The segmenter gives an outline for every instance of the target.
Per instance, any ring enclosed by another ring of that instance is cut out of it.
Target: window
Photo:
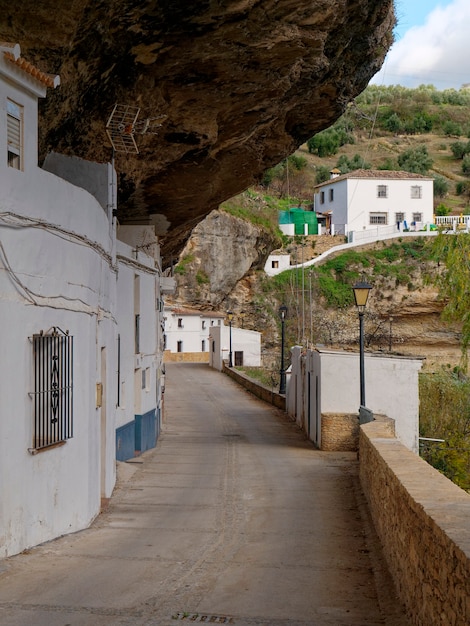
[[[202,329],[205,329],[206,327],[206,322],[204,319],[202,322]]]
[[[417,222],[422,222],[422,213],[420,212],[414,212],[413,214],[412,221],[416,223]]]
[[[370,213],[370,225],[386,225],[387,223],[387,213]]]
[[[395,222],[397,223],[401,223],[405,221],[405,213],[401,212],[396,212],[395,215]]]
[[[179,352],[179,353],[183,352],[183,343],[182,341],[178,341],[177,344],[177,352]]]
[[[135,317],[135,352],[136,354],[140,353],[140,314],[136,314]]]
[[[32,395],[34,406],[34,419],[33,450],[39,450],[65,441],[73,436],[73,338],[59,329],[54,327],[51,334],[45,334],[41,333],[33,336],[34,384],[34,390]]]
[[[324,204],[325,202],[325,193],[326,192],[322,191],[320,193],[320,204]]]
[[[8,154],[8,166],[12,167],[19,170],[23,168],[22,157],[22,138],[23,108],[19,105],[8,99],[7,100],[7,132]]]
[[[146,389],[146,384],[147,386],[146,380],[146,376],[147,374],[146,369],[142,369],[141,374],[141,379],[142,379],[141,383],[141,387],[143,390]]]
[[[388,196],[388,189],[387,185],[378,185],[377,190],[377,197],[380,198],[387,198]]]
[[[334,199],[334,189],[330,189],[329,192],[329,200],[331,203]]]
[[[178,328],[183,328],[183,320],[182,318],[178,318]]]
[[[272,268],[275,269],[279,268],[279,261],[277,260],[273,260],[272,263]]]
[[[417,185],[413,186],[411,186],[411,198],[414,199],[421,199],[422,197],[422,187]]]
[[[206,344],[205,340],[202,340],[201,347],[201,351],[204,352],[206,351]]]
[[[221,326],[221,321],[220,318],[217,322],[218,326]]]

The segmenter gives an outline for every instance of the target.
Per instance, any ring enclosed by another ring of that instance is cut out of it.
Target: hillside
[[[264,179],[264,187],[268,193],[291,198],[292,205],[308,207],[312,200],[312,189],[316,182],[321,182],[332,168],[338,167],[344,172],[365,165],[373,169],[404,169],[437,177],[435,207],[443,204],[450,213],[468,212],[470,205],[470,90],[448,90],[441,93],[430,86],[415,89],[370,86],[349,106],[345,114],[332,126],[301,146],[290,160],[271,170]],[[412,167],[400,165],[399,158],[405,151],[412,151],[424,146],[429,158],[429,168],[411,160]]]
[[[443,204],[453,213],[468,212],[468,194],[457,194],[457,183],[467,183],[470,179],[462,171],[463,158],[455,158],[452,146],[458,142],[465,147],[470,144],[466,136],[470,132],[470,95],[469,91],[446,93],[428,89],[383,88],[378,104],[378,88],[368,88],[331,130],[321,133],[345,134],[350,139],[331,154],[321,156],[310,151],[306,143],[293,155],[265,173],[263,184],[231,199],[198,226],[182,254],[177,272],[179,300],[198,307],[235,311],[237,324],[263,331],[263,352],[266,365],[276,371],[279,348],[279,322],[276,311],[281,303],[289,305],[288,343],[319,343],[334,347],[357,349],[357,315],[352,303],[351,286],[364,271],[373,286],[366,319],[366,335],[369,348],[426,356],[428,368],[441,363],[455,365],[460,360],[459,328],[445,325],[440,316],[445,304],[440,300],[435,280],[439,270],[422,238],[376,244],[337,257],[311,270],[287,272],[273,279],[268,279],[262,270],[268,254],[280,246],[290,254],[293,262],[305,261],[344,241],[343,237],[283,237],[277,229],[278,211],[301,204],[305,208],[311,206],[314,186],[319,174],[342,164],[357,161],[357,155],[373,168],[399,168],[398,156],[409,149],[425,145],[431,165],[425,174],[443,177],[448,191],[435,199],[435,207]],[[409,131],[397,134],[387,129],[390,117],[396,115]],[[427,120],[427,126],[417,133],[415,120]],[[246,252],[253,244],[256,254]],[[225,226],[215,229],[216,222]]]

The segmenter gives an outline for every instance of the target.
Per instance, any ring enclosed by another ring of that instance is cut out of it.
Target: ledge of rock
[[[146,133],[134,135],[139,152],[132,154],[115,153],[115,162],[119,175],[119,220],[130,223],[153,223],[162,239],[167,258],[178,253],[194,225],[226,199],[249,187],[265,170],[281,160],[318,131],[330,125],[341,115],[347,103],[363,90],[372,76],[377,72],[391,43],[394,19],[393,0],[201,0],[197,2],[149,0],[77,0],[68,3],[24,1],[3,9],[0,39],[21,43],[22,55],[45,71],[61,74],[61,86],[41,104],[40,154],[53,150],[98,161],[110,160],[113,153],[104,128],[115,103],[140,108],[139,121],[149,120]]]

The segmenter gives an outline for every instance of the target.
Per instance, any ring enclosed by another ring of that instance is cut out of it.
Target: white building
[[[360,401],[359,357],[357,353],[322,349],[308,350],[304,356],[300,347],[296,346],[292,350],[292,367],[287,386],[286,409],[315,444],[321,447],[321,423],[323,414],[358,414]],[[385,415],[395,421],[396,437],[412,451],[418,453],[419,419],[419,385],[418,378],[424,359],[417,357],[405,357],[375,353],[365,353],[365,387],[367,408],[374,413]]]
[[[318,213],[327,214],[330,233],[348,235],[353,232],[359,232],[381,228],[420,230],[433,222],[433,178],[402,171],[370,170],[358,170],[342,175],[333,174],[331,179],[314,187],[314,210]]]
[[[230,348],[232,352],[232,362],[233,366],[240,366],[261,367],[261,332],[234,327],[232,323],[232,327],[224,325],[212,328],[209,362],[210,366],[222,371],[223,361],[229,363],[230,357]]]
[[[209,362],[210,338],[213,327],[222,326],[225,315],[218,313],[200,311],[179,306],[164,308],[164,343],[166,360],[181,360]]]
[[[98,165],[55,155],[45,172],[37,166],[37,100],[58,83],[58,78],[44,74],[20,57],[19,45],[0,45],[0,188],[0,316],[3,326],[0,384],[0,556],[7,556],[55,537],[87,527],[100,510],[102,499],[109,498],[115,485],[116,427],[132,421],[135,432],[140,418],[140,440],[146,445],[153,439],[144,432],[150,422],[156,424],[161,401],[158,397],[161,286],[165,281],[154,259],[135,246],[116,242],[114,217],[116,180],[113,168],[108,164]],[[87,190],[71,183],[85,178]],[[136,316],[141,315],[137,349]],[[54,170],[64,174],[68,181],[54,174]]]
[[[290,269],[290,262],[291,258],[290,254],[282,252],[278,252],[274,251],[268,257],[264,267],[264,270],[268,276],[272,276],[277,274],[283,271]]]

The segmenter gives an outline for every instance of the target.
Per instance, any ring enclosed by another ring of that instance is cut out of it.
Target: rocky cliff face
[[[394,21],[393,0],[174,0],[170,2],[159,0],[78,0],[63,2],[25,0],[14,4],[3,3],[0,39],[20,43],[23,55],[44,70],[61,74],[62,86],[42,105],[41,146],[42,155],[52,149],[98,161],[110,160],[112,153],[104,126],[115,103],[141,108],[139,121],[150,120],[146,134],[138,134],[146,125],[141,124],[134,135],[140,154],[116,154],[116,166],[119,173],[119,217],[121,221],[156,224],[158,234],[162,235],[167,262],[180,250],[193,226],[224,200],[246,188],[268,168],[278,162],[315,133],[331,124],[342,112],[346,104],[362,90],[379,67],[390,44]]]
[[[180,261],[175,273],[178,287],[177,296],[179,301],[202,309],[229,310],[235,303],[242,303],[246,300],[240,293],[238,297],[234,294],[250,281],[249,275],[255,270],[262,269],[269,254],[275,245],[275,238],[264,229],[219,210],[214,210],[195,227],[180,256]],[[250,297],[251,289],[246,288],[246,298]]]
[[[277,309],[282,302],[278,301],[275,292],[264,293],[263,286],[266,276],[261,270],[274,243],[267,231],[221,211],[214,211],[195,228],[183,251],[176,275],[178,287],[177,300],[180,304],[222,312],[232,310],[235,314],[234,325],[261,331],[264,366],[275,370],[278,365],[280,336]],[[443,364],[457,365],[460,360],[460,326],[446,324],[441,317],[444,305],[437,288],[428,279],[440,269],[431,261],[421,263],[417,261],[410,274],[408,285],[397,285],[394,278],[371,275],[370,280],[373,284],[365,316],[365,339],[367,349],[426,357],[426,367],[435,368]],[[310,282],[307,269],[303,287],[296,278],[292,278],[288,319],[286,331],[288,345],[322,345],[342,349],[358,349],[358,320],[355,308],[337,309],[326,307]],[[315,253],[344,242],[342,237],[315,236],[308,238],[310,245],[315,240]],[[382,248],[383,244],[367,244],[366,248]],[[313,255],[305,253],[305,259]]]

